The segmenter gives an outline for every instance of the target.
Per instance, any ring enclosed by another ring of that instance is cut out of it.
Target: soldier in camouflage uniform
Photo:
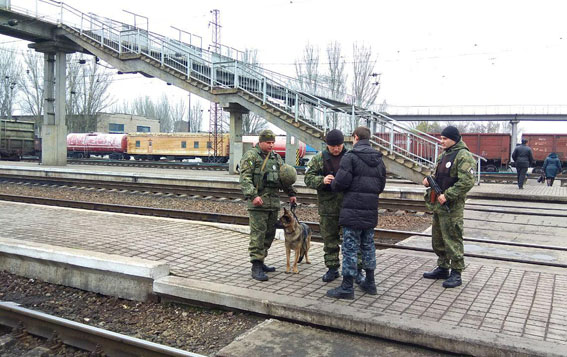
[[[432,234],[432,247],[438,257],[437,266],[433,271],[422,274],[424,278],[433,279],[446,279],[443,283],[444,288],[453,288],[462,285],[461,274],[465,267],[464,261],[463,230],[463,216],[466,194],[474,185],[474,168],[476,163],[467,146],[462,140],[457,128],[449,126],[441,132],[441,144],[444,150],[437,159],[434,179],[444,193],[438,196],[430,188],[425,195],[426,205],[433,211]],[[426,178],[423,183],[426,187],[430,186]]]
[[[291,204],[296,202],[296,190],[290,185],[282,187],[280,176],[280,167],[284,164],[280,156],[272,151],[275,141],[275,134],[270,130],[265,130],[260,133],[259,142],[256,146],[244,154],[240,163],[240,182],[244,196],[248,203],[250,234],[249,254],[252,265],[252,278],[261,281],[266,281],[269,277],[264,273],[276,271],[274,267],[265,266],[264,261],[275,236],[275,225],[278,219],[278,213],[280,209],[279,187],[283,188],[288,193]]]
[[[341,131],[337,129],[333,129],[327,133],[326,138],[327,148],[313,157],[309,162],[307,170],[304,179],[306,186],[317,190],[318,206],[318,212],[320,216],[320,230],[324,243],[324,256],[325,264],[328,270],[322,277],[323,282],[329,282],[334,280],[339,277],[338,269],[340,265],[339,255],[340,251],[340,235],[339,216],[343,198],[343,192],[332,192],[330,184],[339,168],[340,160],[347,151],[344,147],[344,136]],[[359,281],[363,279],[363,274],[359,274]]]

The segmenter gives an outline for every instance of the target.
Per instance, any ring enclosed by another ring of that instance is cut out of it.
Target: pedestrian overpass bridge
[[[65,57],[67,53],[82,52],[96,56],[123,73],[137,73],[160,79],[212,102],[219,103],[230,115],[230,171],[234,172],[242,154],[242,114],[254,112],[287,133],[315,148],[323,148],[326,132],[332,128],[329,122],[365,124],[372,128],[380,128],[381,135],[373,136],[371,141],[375,148],[381,151],[388,171],[418,183],[431,172],[437,155],[441,149],[437,139],[400,123],[384,113],[333,99],[323,87],[314,92],[304,89],[300,82],[246,63],[238,55],[238,51],[210,51],[191,41],[182,41],[181,32],[178,40],[169,38],[140,27],[80,11],[63,3],[49,0],[34,1],[2,0],[0,4],[0,33],[32,42],[29,46],[45,56],[45,111],[42,129],[43,147],[42,163],[48,165],[66,165],[65,89]]]

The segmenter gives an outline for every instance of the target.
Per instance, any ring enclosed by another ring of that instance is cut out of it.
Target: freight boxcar
[[[129,157],[126,153],[127,145],[127,134],[89,133],[71,133],[67,135],[67,151],[68,157],[77,158],[87,158],[91,156],[101,156],[109,155],[110,158],[117,159],[129,159]]]
[[[510,147],[511,135],[509,134],[497,133],[463,133],[462,138],[471,152],[483,157],[488,161],[481,163],[481,170],[487,172],[497,172],[502,168],[506,168],[510,160]]]
[[[36,155],[34,142],[35,140],[34,122],[25,121],[9,120],[2,119],[0,122],[0,158],[7,160],[19,160],[26,155]]]
[[[525,139],[528,141],[527,145],[532,148],[535,162],[535,171],[538,172],[541,168],[545,159],[550,153],[555,152],[561,161],[564,168],[567,166],[567,134],[523,134],[521,139]]]
[[[198,133],[135,133],[133,134],[128,134],[128,141],[127,154],[134,157],[137,160],[158,160],[163,157],[173,160],[200,158],[206,163],[210,158],[213,153],[213,144],[208,134]],[[222,145],[217,151],[215,162],[227,162],[229,154],[229,138],[228,134],[222,134]]]

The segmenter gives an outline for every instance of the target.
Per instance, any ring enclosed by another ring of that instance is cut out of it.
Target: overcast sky
[[[240,49],[253,48],[258,50],[258,59],[267,68],[294,76],[294,63],[308,42],[320,48],[321,62],[325,62],[325,48],[329,42],[340,41],[346,61],[352,62],[352,46],[355,41],[370,46],[377,57],[376,72],[381,73],[381,90],[377,101],[399,106],[498,105],[567,105],[567,25],[562,1],[484,0],[469,1],[413,0],[368,1],[362,0],[225,0],[189,1],[103,0],[94,1],[66,0],[68,4],[80,10],[122,20],[133,19],[123,9],[149,17],[149,30],[174,37],[171,25],[202,36],[206,45],[211,41],[211,31],[208,26],[212,9],[220,9],[221,39],[223,44]],[[143,84],[151,84],[154,91],[161,85],[146,79],[125,76],[114,84],[117,93],[129,93],[132,97],[149,93]],[[551,131],[551,126],[526,124],[526,132]],[[164,85],[164,89],[178,96],[184,95]],[[12,0],[14,4],[23,2]]]

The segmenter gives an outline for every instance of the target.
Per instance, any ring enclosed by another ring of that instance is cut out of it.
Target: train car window
[[[207,149],[212,149],[212,143],[213,142],[209,141],[207,143]]]
[[[136,148],[140,148],[141,144],[139,140],[137,140],[136,143]]]
[[[186,148],[187,146],[187,145],[186,141],[181,141],[181,148]]]
[[[198,141],[194,141],[194,148],[199,148],[199,142]]]

